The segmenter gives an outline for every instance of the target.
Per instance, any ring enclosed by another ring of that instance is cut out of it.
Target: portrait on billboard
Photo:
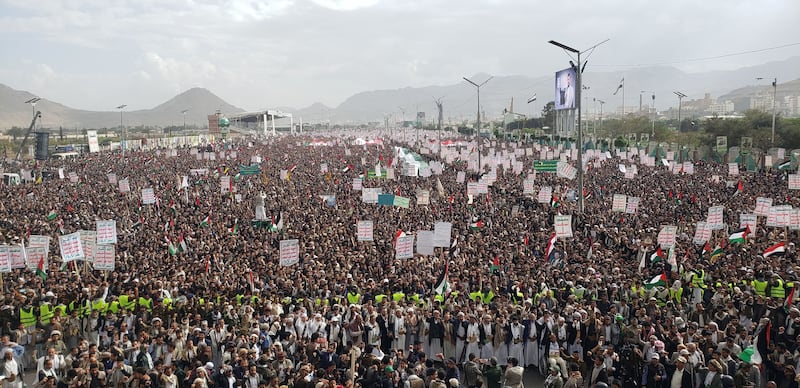
[[[575,94],[576,72],[574,68],[567,68],[556,73],[555,90],[555,110],[570,109],[575,109]]]

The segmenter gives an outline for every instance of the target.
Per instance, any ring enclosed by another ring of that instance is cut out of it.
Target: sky
[[[371,90],[453,84],[472,74],[544,76],[566,66],[566,52],[547,43],[552,39],[582,50],[609,38],[589,56],[593,71],[613,71],[651,64],[669,64],[689,73],[735,68],[800,56],[800,26],[795,21],[800,12],[800,0],[673,0],[669,1],[619,0],[251,0],[0,0],[0,83],[79,109],[109,111],[123,103],[133,110],[151,108],[192,87],[205,87],[232,104],[250,110],[286,106],[300,108],[319,101],[333,108],[355,93]],[[790,46],[714,59],[702,59],[786,45]]]

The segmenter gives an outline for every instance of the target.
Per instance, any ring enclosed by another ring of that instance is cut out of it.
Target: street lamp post
[[[600,104],[599,121],[599,125],[601,133],[602,136],[603,110],[603,106],[605,103],[605,101],[598,99],[595,100]],[[595,140],[596,138],[596,130],[595,132]]]
[[[181,111],[181,112],[183,116],[183,133],[185,137],[186,131],[186,113],[190,110],[186,109],[185,109]],[[170,138],[172,134],[170,128]]]
[[[777,77],[770,77],[774,79],[772,83],[773,89],[772,114],[772,120],[771,139],[771,143],[774,147],[775,134],[776,112],[776,105],[777,83]],[[769,77],[758,77],[755,79],[759,80],[768,79]]]
[[[481,121],[480,102],[480,88],[491,80],[494,76],[490,76],[487,80],[479,84],[476,83],[465,77],[462,77],[464,80],[476,87],[477,91],[477,112],[476,129],[478,137],[477,141],[478,159],[478,168],[479,174],[482,170],[481,159],[481,149],[480,142],[481,144],[480,135],[481,126],[480,128]]]
[[[123,132],[123,141],[121,142],[122,154],[124,158],[125,149],[127,146],[126,142],[127,140],[127,132],[123,126],[123,109],[128,106],[125,104],[123,104],[116,107],[120,112],[120,128]]]
[[[577,171],[577,175],[579,188],[578,199],[578,204],[579,212],[583,213],[584,209],[584,196],[583,192],[584,186],[583,161],[583,138],[581,122],[581,107],[582,71],[585,66],[581,60],[581,54],[592,50],[598,46],[608,41],[609,38],[583,51],[578,50],[551,39],[548,43],[561,48],[577,55],[576,84],[575,88],[576,92],[575,100],[577,107],[577,139],[578,147],[577,162],[578,166]]]
[[[681,121],[681,117],[682,99],[688,96],[678,91],[674,91],[676,92],[672,92],[679,98],[678,121],[678,131],[680,132],[682,128]]]

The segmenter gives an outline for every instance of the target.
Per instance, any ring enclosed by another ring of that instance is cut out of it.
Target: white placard
[[[362,188],[362,202],[365,203],[376,204],[378,201],[378,197],[382,192],[382,188]]]
[[[793,210],[791,205],[782,205],[778,206],[774,206],[770,207],[767,217],[767,221],[766,225],[769,227],[789,227],[791,223],[791,218]]]
[[[479,194],[479,186],[478,182],[468,182],[467,185],[467,195],[471,195],[474,196],[478,194]]]
[[[373,221],[369,220],[364,220],[362,221],[358,221],[357,226],[357,238],[359,242],[366,241],[373,241],[374,237],[374,228]]]
[[[107,174],[107,177],[109,184],[116,185],[118,182],[117,175],[114,173],[111,173]]]
[[[68,175],[69,181],[72,183],[77,183],[78,181],[78,176],[76,172],[69,172]]]
[[[457,183],[464,183],[465,179],[465,175],[466,176],[464,171],[460,171],[457,173],[456,182]]]
[[[84,255],[84,259],[90,263],[92,263],[94,259],[95,254],[95,250],[97,243],[97,235],[96,231],[86,230],[80,230],[81,245],[83,249]]]
[[[550,186],[543,186],[545,187],[541,187],[537,196],[537,202],[540,203],[545,204],[549,204],[553,196],[552,191],[552,187]]]
[[[555,215],[554,218],[555,233],[558,238],[564,238],[573,237],[573,234],[571,225],[572,215]]]
[[[625,212],[627,214],[634,214],[637,212],[640,201],[640,197],[627,197],[627,202]]]
[[[230,192],[231,188],[231,177],[226,175],[220,177],[220,191],[222,194],[226,194]]]
[[[143,188],[141,191],[142,204],[147,205],[155,204],[156,200],[155,201],[155,196],[154,189],[152,188]]]
[[[532,179],[527,179],[523,180],[523,195],[534,195],[534,180]]]
[[[9,245],[0,245],[0,273],[6,273],[11,272],[11,265],[9,253]]]
[[[788,188],[791,190],[800,190],[800,174],[789,174],[788,177]]]
[[[755,214],[751,214],[741,213],[739,220],[739,227],[742,228],[749,227],[751,232],[750,236],[756,237],[757,227],[757,217]]]
[[[417,231],[416,252],[421,255],[434,255],[434,231]]]
[[[95,259],[93,263],[93,267],[95,270],[110,271],[114,271],[115,267],[115,246],[108,244],[101,244],[96,246],[95,255]]]
[[[761,197],[757,197],[756,202],[754,213],[758,216],[768,216],[768,212],[773,202],[772,198]]]
[[[708,209],[708,214],[706,222],[707,222],[709,227],[713,230],[719,230],[723,229],[724,225],[724,206],[713,206]]]
[[[674,248],[675,244],[677,230],[677,226],[669,225],[664,225],[660,231],[657,238],[658,244],[663,248],[668,248],[666,249]]]
[[[728,163],[728,175],[731,176],[738,176],[739,174],[739,167],[737,163]]]
[[[62,262],[66,263],[72,261],[82,259],[84,258],[84,253],[81,242],[80,232],[75,232],[73,233],[59,236],[59,245]]]
[[[12,245],[8,247],[9,251],[9,258],[11,269],[23,269],[27,267],[26,260],[26,252],[24,247],[20,245]]]
[[[568,163],[566,162],[558,162],[557,167],[557,176],[566,178],[572,180],[576,178],[577,169]]]
[[[434,229],[433,246],[436,247],[440,247],[449,248],[451,239],[452,231],[452,223],[440,221],[435,223]]]
[[[429,205],[430,203],[430,191],[428,190],[419,190],[417,191],[416,200],[416,204],[419,205]]]
[[[116,244],[117,240],[116,221],[114,220],[96,220],[97,244]]]
[[[299,261],[299,240],[295,239],[289,240],[280,240],[280,266],[291,266],[297,264]]]
[[[363,179],[361,178],[353,178],[352,187],[353,190],[356,191],[361,191],[363,186]]]
[[[712,234],[712,230],[708,227],[706,221],[699,221],[696,225],[695,233],[693,239],[693,244],[698,245],[702,245],[706,243],[706,242],[710,240]]]
[[[34,271],[38,268],[39,261],[42,261],[44,269],[48,268],[47,249],[41,246],[35,247],[29,246],[24,249],[26,249],[26,253],[27,269]]]
[[[407,236],[402,236],[397,239],[395,248],[396,252],[395,259],[405,259],[413,257],[414,243],[414,235],[405,235]]]
[[[394,180],[395,178],[395,169],[393,168],[387,168],[386,171],[386,179],[390,180]]]
[[[322,174],[326,174],[328,171],[328,164],[326,163],[321,163],[320,167],[320,171]]]
[[[792,230],[800,230],[800,209],[793,209],[793,210],[790,217],[790,224],[789,229]]]
[[[627,196],[623,194],[615,194],[613,195],[612,206],[612,212],[625,212],[625,211],[627,207]]]

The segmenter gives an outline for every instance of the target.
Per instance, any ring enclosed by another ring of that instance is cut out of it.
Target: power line
[[[610,67],[644,67],[653,66],[674,65],[686,63],[718,59],[767,51],[800,45],[800,42],[796,42],[787,44],[765,48],[749,50],[745,51],[725,54],[715,56],[695,58],[688,59],[677,61],[655,63],[633,64],[596,64],[593,66]]]

